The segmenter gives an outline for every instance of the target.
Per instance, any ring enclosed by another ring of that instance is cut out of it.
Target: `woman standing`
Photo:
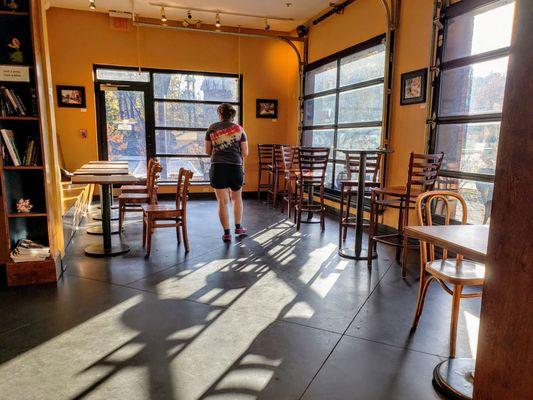
[[[233,122],[237,111],[230,105],[224,103],[218,107],[218,114],[219,122],[212,124],[206,132],[205,143],[206,153],[211,156],[210,183],[214,189],[218,203],[218,210],[220,221],[224,231],[222,241],[231,241],[230,227],[228,205],[232,201],[235,226],[235,235],[245,235],[248,229],[241,225],[243,212],[242,189],[244,179],[243,164],[243,158],[248,156],[248,147],[246,134],[241,126]]]

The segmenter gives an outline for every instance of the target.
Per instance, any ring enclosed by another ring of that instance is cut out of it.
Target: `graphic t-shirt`
[[[248,140],[246,134],[241,126],[232,122],[226,121],[213,123],[207,130],[205,140],[212,142],[212,150],[211,163],[218,163],[242,165],[241,142]]]

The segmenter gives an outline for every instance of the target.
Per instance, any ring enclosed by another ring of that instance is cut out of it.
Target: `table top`
[[[484,263],[486,258],[489,229],[489,225],[441,225],[439,226],[408,226],[405,228],[406,234],[410,237],[422,240],[462,255],[466,258],[479,262]]]
[[[364,154],[362,153],[369,154],[388,154],[393,153],[393,151],[389,149],[344,149],[336,148],[332,150],[348,154]]]
[[[83,183],[106,184],[129,184],[134,183],[138,180],[136,177],[129,173],[127,162],[119,162],[121,163],[109,162],[99,163],[89,162],[74,172],[72,179],[72,183]]]
[[[126,161],[110,161],[100,160],[97,160],[93,161],[88,161],[90,162],[84,165],[93,164],[102,164],[113,165],[117,165],[119,164],[124,165],[122,164],[128,165],[128,162]]]

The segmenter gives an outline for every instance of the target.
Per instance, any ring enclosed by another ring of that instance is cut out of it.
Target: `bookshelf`
[[[0,279],[3,285],[16,285],[52,282],[57,280],[56,262],[50,257],[42,261],[33,261],[16,263],[10,258],[10,253],[21,239],[29,239],[44,246],[50,246],[49,215],[46,194],[46,167],[44,161],[43,146],[42,117],[38,97],[39,86],[37,81],[34,36],[32,18],[32,0],[16,0],[16,10],[8,9],[4,2],[0,2],[0,37],[5,38],[0,44],[0,213],[0,265],[2,269]],[[30,212],[17,212],[17,201],[22,198],[31,200],[32,207]]]

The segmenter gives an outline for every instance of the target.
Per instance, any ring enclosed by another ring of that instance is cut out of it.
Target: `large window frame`
[[[380,45],[384,45],[384,51],[386,52],[385,42],[386,38],[386,34],[382,34],[366,41],[306,65],[305,69],[304,86],[305,88],[308,78],[308,74],[319,68],[336,62],[336,83],[334,88],[304,95],[304,109],[302,110],[304,117],[304,123],[300,140],[302,145],[304,145],[306,132],[321,130],[333,130],[333,149],[338,148],[339,134],[339,130],[354,128],[380,128],[380,146],[382,146],[385,140],[384,133],[388,123],[388,111],[382,108],[380,120],[360,122],[351,122],[347,123],[339,122],[339,104],[340,96],[344,93],[360,89],[370,88],[377,85],[383,85],[381,104],[383,104],[384,96],[388,95],[387,91],[388,85],[386,79],[385,72],[383,77],[367,80],[353,84],[341,86],[341,61],[348,57]],[[323,98],[327,96],[335,96],[334,119],[332,124],[313,124],[309,125],[305,123],[305,102],[310,100]],[[337,197],[340,192],[335,188],[337,172],[345,169],[345,162],[337,151],[331,151],[328,165],[332,164],[332,169],[327,173],[332,175],[331,182],[325,191]],[[384,72],[386,69],[387,55],[385,53],[384,68]]]
[[[437,48],[435,53],[432,101],[432,117],[428,122],[430,129],[428,148],[431,153],[439,151],[438,141],[439,137],[439,127],[454,125],[480,123],[501,123],[502,112],[483,113],[483,112],[448,115],[442,115],[444,107],[441,107],[440,102],[443,98],[443,77],[447,72],[458,68],[472,66],[477,63],[497,60],[510,55],[510,46],[464,56],[464,55],[446,60],[445,50],[450,20],[480,8],[489,6],[493,3],[497,4],[498,0],[476,0],[474,1],[462,1],[448,6],[444,5],[440,15],[440,26],[436,33]],[[440,170],[440,176],[451,179],[458,182],[463,181],[478,182],[485,185],[491,185],[494,181],[494,173],[484,173],[460,171],[460,166],[456,169],[449,169],[445,167]],[[490,214],[490,205],[483,221],[487,223],[487,219]]]
[[[157,151],[156,140],[156,131],[176,131],[199,132],[205,133],[208,127],[198,127],[174,126],[170,127],[157,125],[155,113],[155,108],[158,103],[213,105],[219,105],[223,101],[203,100],[191,100],[163,98],[156,96],[154,88],[155,84],[154,74],[182,74],[238,79],[237,101],[227,102],[239,108],[238,123],[243,126],[243,78],[242,74],[219,73],[213,72],[166,69],[146,68],[141,68],[139,72],[148,74],[150,80],[144,81],[99,79],[97,75],[97,69],[124,71],[139,71],[139,68],[127,66],[114,66],[95,64],[93,68],[97,109],[98,135],[98,142],[99,158],[108,159],[107,140],[104,111],[104,104],[100,95],[102,85],[116,86],[120,88],[126,87],[132,90],[140,90],[145,92],[146,148],[147,159],[154,157],[161,159],[184,158],[210,159],[209,154],[163,153]],[[193,184],[208,184],[208,179],[194,180]],[[173,180],[162,180],[161,183],[173,184]]]

